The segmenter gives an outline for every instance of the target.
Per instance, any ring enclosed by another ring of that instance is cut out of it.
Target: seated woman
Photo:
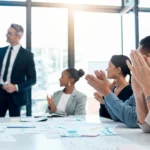
[[[130,86],[131,80],[131,73],[126,63],[126,60],[129,60],[131,62],[129,58],[127,56],[121,55],[113,55],[111,58],[107,70],[106,68],[107,74],[107,78],[110,79],[114,79],[114,82],[111,84],[110,85],[111,90],[115,93],[114,94],[118,96],[118,98],[124,101],[130,97],[133,93],[131,85]],[[113,116],[110,116],[109,111],[111,111],[107,105],[105,108],[105,104],[103,100],[102,96],[97,93],[94,93],[95,99],[99,101],[100,103],[99,115],[103,117],[110,118],[110,119],[112,118],[113,120]],[[126,76],[128,75],[130,76],[129,81],[128,83],[126,80]]]
[[[86,113],[85,109],[87,97],[86,95],[78,91],[77,90],[75,87],[75,83],[84,75],[84,71],[81,69],[77,71],[77,70],[73,68],[70,68],[63,71],[60,80],[59,78],[61,88],[62,86],[66,87],[62,90],[55,92],[52,97],[47,97],[48,105],[48,107],[47,112],[52,113],[54,113],[66,115],[85,115]]]

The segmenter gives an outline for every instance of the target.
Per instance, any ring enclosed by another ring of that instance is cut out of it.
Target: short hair
[[[11,24],[10,27],[14,29],[15,29],[17,35],[23,35],[24,31],[23,27],[21,25],[15,24]]]
[[[148,36],[142,39],[141,40],[139,44],[142,46],[141,49],[141,53],[146,54],[150,53],[150,36]]]
[[[75,82],[77,82],[80,78],[81,77],[86,73],[81,69],[77,70],[74,68],[69,68],[64,71],[67,71],[70,77],[75,79]]]

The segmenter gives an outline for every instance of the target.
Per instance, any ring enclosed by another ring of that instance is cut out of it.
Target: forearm
[[[105,103],[105,107],[113,120],[116,121],[120,121],[118,117],[113,113],[110,107],[106,104]]]
[[[129,98],[129,99],[125,101],[127,102],[124,102],[118,98],[115,94],[111,93],[106,97],[105,96],[105,101],[109,107],[110,107],[112,111],[123,123],[127,125],[127,127],[133,128],[138,127],[137,122],[137,115],[136,113],[134,100],[133,96]]]
[[[30,87],[36,83],[36,76],[35,78],[27,80],[19,84],[17,84],[18,88],[18,92],[21,91],[28,90],[26,89],[32,88]]]
[[[146,103],[144,94],[135,94],[136,104],[136,109],[138,118],[138,122],[141,124],[145,123],[145,119],[148,113],[147,103],[146,105]]]
[[[102,95],[105,97],[112,92],[109,88],[105,88],[104,90],[103,88]]]
[[[55,113],[57,110],[56,106],[53,105],[49,105],[50,110]]]
[[[149,96],[150,96],[150,89],[149,91],[150,88],[148,87],[144,87],[143,90],[145,97],[145,98]],[[150,112],[150,100],[147,104],[148,109]]]
[[[148,108],[148,111],[150,111],[150,100],[147,104]]]

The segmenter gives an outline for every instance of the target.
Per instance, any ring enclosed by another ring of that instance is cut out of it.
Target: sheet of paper
[[[130,141],[123,138],[119,136],[115,136],[115,138],[112,136],[97,136],[99,137],[89,138],[85,137],[79,138],[61,138],[62,143],[63,143],[67,150],[74,150],[78,149],[87,150],[146,150],[144,149],[138,145],[135,144]]]
[[[60,133],[56,132],[49,132],[44,134],[47,139],[59,139],[60,137]]]
[[[0,134],[0,142],[16,142],[16,141],[13,136],[6,134],[2,133],[4,134]]]
[[[121,150],[140,150],[142,149],[134,145],[126,145],[128,146],[125,145],[123,146],[118,146],[118,149]]]
[[[76,149],[81,150],[79,149],[84,150],[119,150],[117,149],[116,148],[116,147],[112,145],[113,146],[108,145],[105,140],[101,138],[100,140],[98,137],[90,138],[84,137],[82,138],[62,138],[61,140],[64,145],[65,146],[67,150],[78,150]]]
[[[118,134],[113,130],[115,129],[109,128],[102,128],[104,129],[100,129],[100,135],[103,136],[113,136]]]
[[[47,116],[43,116],[41,117],[36,117],[38,118],[32,117],[24,117],[19,120],[22,122],[35,122],[46,121],[48,119]]]

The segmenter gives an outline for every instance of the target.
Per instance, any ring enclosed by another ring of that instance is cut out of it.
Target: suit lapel
[[[23,59],[22,52],[22,47],[20,47],[20,48],[17,55],[13,65],[13,69],[12,72],[17,65],[18,63],[19,65],[22,60],[20,59]]]
[[[62,91],[54,97],[55,101],[54,99],[55,102],[56,107],[57,106],[62,95],[63,91]]]
[[[71,94],[66,106],[65,111],[66,113],[67,111],[67,115],[70,107],[70,106],[72,103],[76,95],[76,91],[77,91],[74,87],[74,89],[72,93],[73,94]]]

